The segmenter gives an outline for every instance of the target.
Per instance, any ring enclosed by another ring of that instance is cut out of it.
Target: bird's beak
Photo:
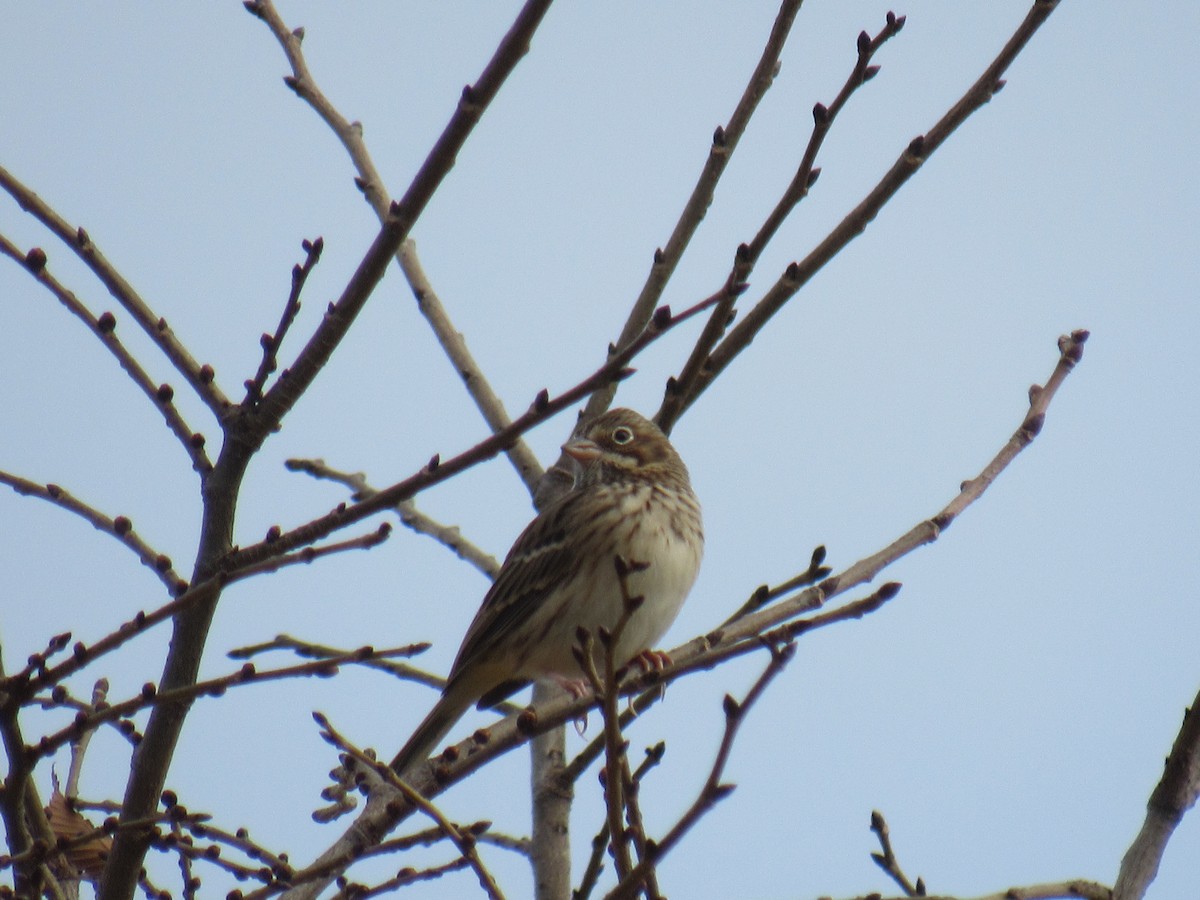
[[[578,462],[585,465],[598,458],[601,452],[600,446],[593,441],[583,438],[576,438],[562,445],[562,451]]]

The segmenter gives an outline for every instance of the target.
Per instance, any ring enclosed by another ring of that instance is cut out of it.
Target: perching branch
[[[1045,386],[1030,390],[1030,407],[1018,429],[980,475],[963,483],[959,493],[940,513],[920,524],[882,550],[803,592],[741,617],[727,625],[670,651],[672,664],[661,671],[635,676],[623,684],[623,693],[638,694],[691,672],[710,668],[731,657],[760,650],[765,634],[827,604],[830,600],[874,579],[883,569],[922,545],[929,543],[988,488],[994,480],[1039,433],[1049,405],[1066,376],[1080,359],[1087,332],[1079,331],[1059,339],[1060,358]],[[534,713],[508,717],[456,747],[439,766],[436,781],[430,772],[419,773],[410,785],[430,798],[467,777],[470,773],[531,737],[582,715],[597,702],[595,697],[579,699],[564,698],[537,708]],[[303,871],[313,879],[307,888],[289,893],[290,898],[315,897],[324,881],[347,867],[400,821],[401,813],[382,796],[371,801],[356,821],[314,864]],[[868,598],[827,613],[826,623],[865,614],[894,596],[897,585],[885,585]],[[816,621],[788,626],[795,633],[811,630]]]

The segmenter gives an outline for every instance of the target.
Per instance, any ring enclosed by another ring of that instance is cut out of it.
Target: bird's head
[[[617,408],[580,423],[571,439],[561,449],[579,465],[581,471],[577,484],[631,477],[666,481],[681,478],[686,482],[688,477],[685,466],[663,431],[654,423],[630,409]]]

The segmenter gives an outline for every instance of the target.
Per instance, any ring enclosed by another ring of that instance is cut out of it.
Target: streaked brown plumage
[[[629,592],[646,598],[623,630],[614,656],[621,665],[654,646],[673,622],[698,572],[703,546],[701,513],[684,464],[660,428],[632,410],[614,409],[580,425],[564,449],[581,467],[574,488],[551,502],[527,527],[514,544],[464,638],[442,696],[391,764],[400,775],[428,756],[471,705],[492,706],[534,678],[579,679],[582,675],[572,652],[578,628],[612,630],[624,609],[614,561],[619,554],[628,563],[646,563],[646,569],[628,574]]]

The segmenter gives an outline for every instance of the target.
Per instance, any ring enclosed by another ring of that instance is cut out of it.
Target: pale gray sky
[[[719,623],[758,584],[790,577],[823,542],[836,569],[872,553],[939,508],[993,456],[1025,414],[1027,386],[1050,375],[1058,334],[1085,326],[1093,335],[1034,444],[941,539],[888,571],[905,589],[882,613],[803,638],[796,660],[749,719],[725,777],[740,786],[661,867],[670,896],[842,897],[892,889],[870,860],[869,811],[886,813],[902,863],[934,892],[973,896],[1016,885],[1083,876],[1111,883],[1199,679],[1200,365],[1197,361],[1197,85],[1186,50],[1200,27],[1200,5],[1065,1],[1009,71],[1007,87],[949,140],[860,237],[804,290],[675,430],[706,511],[707,555],[697,587],[666,642],[672,646]],[[303,237],[327,242],[285,359],[340,291],[377,229],[342,150],[320,120],[281,83],[287,65],[266,28],[234,2],[216,4],[19,5],[0,34],[0,162],[90,235],[233,395],[258,362],[258,334],[274,329]],[[713,127],[727,119],[767,36],[777,2],[559,2],[413,232],[428,274],[511,412],[588,374],[601,360],[702,167]],[[0,264],[0,469],[62,485],[111,515],[124,513],[186,573],[199,526],[197,480],[162,421],[95,340],[16,264]],[[309,520],[343,498],[336,489],[283,471],[282,459],[314,455],[385,485],[477,441],[486,430],[393,270],[324,374],[253,464],[239,514],[238,541]],[[341,831],[308,820],[332,758],[308,717],[318,708],[357,743],[393,753],[434,700],[431,691],[360,672],[329,681],[251,688],[195,706],[168,782],[187,804],[306,861]],[[515,13],[518,3],[279,3],[325,93],[356,120],[391,191],[399,195]],[[205,673],[228,671],[227,649],[285,632],[338,644],[435,642],[424,663],[445,672],[486,583],[429,540],[399,531],[385,547],[250,581],[227,592],[210,638]],[[879,53],[880,75],[855,96],[824,145],[821,179],[757,267],[749,302],[859,201],[912,137],[929,128],[993,58],[1029,4],[913,1],[905,30]],[[791,176],[810,129],[812,103],[831,101],[853,63],[856,33],[882,27],[887,4],[812,0],[802,9],[776,81],[744,138],[665,300],[679,309],[712,292]],[[162,598],[159,584],[119,545],[61,510],[0,491],[0,631],[7,660],[19,661],[64,629],[89,642]],[[630,733],[635,749],[665,738],[668,754],[643,791],[651,830],[665,831],[702,783],[719,736],[723,693],[743,694],[763,663],[755,658],[674,684],[665,704]],[[499,557],[532,513],[509,464],[497,460],[421,497],[420,504]],[[441,798],[452,817],[527,832],[526,754],[514,754]],[[62,247],[4,197],[0,233],[48,252],[52,271],[97,312],[115,304]],[[672,334],[641,359],[619,402],[652,413],[700,327]],[[1193,814],[1174,836],[1151,900],[1195,897],[1200,878],[1200,822]],[[160,628],[75,685],[107,673],[119,698],[159,675],[166,637]],[[218,431],[170,368],[118,311],[121,333],[215,448]],[[89,754],[85,794],[120,795],[128,761],[123,743],[101,734]],[[583,778],[573,828],[580,861],[601,821],[594,776]],[[525,864],[501,850],[484,854],[513,897],[529,893]],[[548,462],[574,420],[564,415],[529,437]],[[463,897],[475,882],[468,872],[413,891],[419,897]],[[231,885],[209,873],[203,895],[222,896]],[[173,884],[173,862],[153,857],[160,883]]]

